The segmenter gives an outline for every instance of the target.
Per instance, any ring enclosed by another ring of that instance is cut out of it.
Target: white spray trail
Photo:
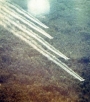
[[[18,6],[19,6],[10,2],[9,1],[7,2],[6,0],[6,5],[8,5],[9,7],[12,7],[14,9],[17,10],[18,13],[23,14],[24,16],[27,17],[29,20],[32,20],[34,22],[45,28],[49,28],[49,27],[47,27],[47,26],[34,17],[34,16],[31,15],[31,14],[22,9],[21,7]],[[4,3],[5,3],[5,2]],[[9,3],[8,2],[9,2]]]
[[[33,23],[29,21],[15,12],[15,11],[6,6],[4,8],[4,4],[3,6],[3,10],[9,14],[13,17],[18,19],[22,21],[22,22],[26,24],[35,30],[39,32],[45,36],[51,39],[54,38],[52,37],[47,33],[45,31],[38,27]]]
[[[10,21],[12,25],[13,24],[21,30],[25,32],[27,34],[34,38],[41,43],[47,48],[59,56],[65,59],[66,60],[70,59],[67,57],[59,51],[52,46],[41,37],[39,36],[38,35],[27,28],[26,30],[24,26],[23,24],[23,27],[22,26],[18,26],[20,25],[16,22],[15,21],[12,16],[8,16],[9,18],[6,17],[7,20],[8,18],[9,23]],[[7,10],[9,9],[4,9],[4,11],[2,11],[3,13],[8,12],[10,15],[11,12]],[[25,22],[27,23],[26,20]],[[14,14],[13,13],[13,15],[14,15]],[[14,20],[11,20],[12,19]],[[20,20],[20,19],[19,18],[19,20]],[[16,19],[16,21],[17,21],[17,20]],[[23,21],[23,20],[22,19],[22,21]],[[24,27],[24,30],[23,28]],[[33,33],[33,34],[32,35],[32,33]]]
[[[40,52],[43,55],[56,64],[65,70],[67,72],[71,75],[78,79],[78,80],[80,80],[80,81],[84,81],[84,79],[74,72],[72,69],[69,68],[67,65],[62,62],[53,55],[51,54],[41,47],[40,45],[39,46],[37,42],[30,38],[30,37],[24,34],[23,32],[21,32],[19,33],[19,32],[17,32],[17,29],[15,30],[15,28],[14,29],[8,28],[7,24],[8,25],[9,24],[4,21],[2,24],[6,24],[6,25],[3,26],[5,27],[8,31],[11,31],[14,35],[26,42],[28,45],[32,46],[33,48]],[[10,27],[10,25],[9,26]],[[12,26],[11,26],[12,27]],[[17,32],[17,33],[16,32]]]
[[[59,66],[71,75],[78,79],[78,80],[83,81],[85,80],[81,77],[71,69],[65,64],[62,62],[55,56],[49,52],[44,49],[37,41],[41,42],[41,44],[45,45],[45,46],[47,45],[48,47],[47,48],[52,51],[53,52],[52,48],[54,47],[51,47],[51,50],[49,47],[50,47],[48,43],[45,42],[45,44],[43,43],[42,42],[44,39],[41,38],[36,35],[36,37],[35,37],[35,33],[30,31],[29,29],[25,29],[24,25],[23,24],[19,22],[20,23],[15,22],[16,19],[12,16],[11,16],[10,12],[8,16],[8,11],[7,13],[6,11],[1,5],[0,7],[0,18],[1,16],[0,21],[0,25],[4,26],[3,27],[11,32],[16,36],[25,42],[29,45],[31,46],[38,51],[43,55],[53,62],[57,65]],[[30,36],[33,35],[34,35],[34,36]],[[3,12],[4,10],[5,12]],[[37,40],[36,38],[37,36]]]

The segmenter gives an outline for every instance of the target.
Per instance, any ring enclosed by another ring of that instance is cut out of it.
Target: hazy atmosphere
[[[0,0],[0,102],[90,102],[90,1],[88,0]]]

